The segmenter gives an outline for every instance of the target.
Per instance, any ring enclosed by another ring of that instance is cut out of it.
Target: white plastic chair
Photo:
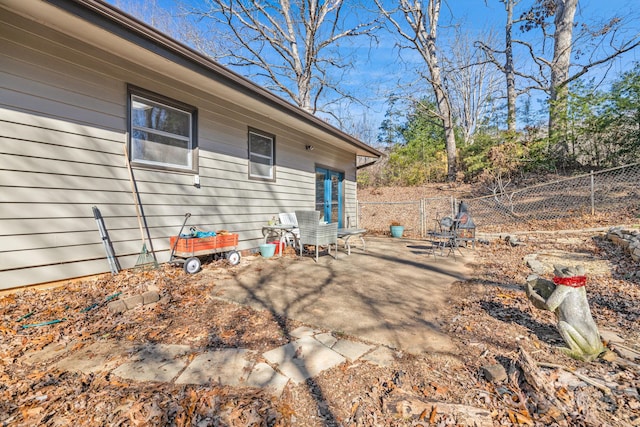
[[[300,238],[300,231],[298,225],[296,214],[292,212],[288,213],[279,213],[280,224],[295,227],[291,231],[286,233],[283,237],[286,241],[287,245],[293,246],[295,247]]]

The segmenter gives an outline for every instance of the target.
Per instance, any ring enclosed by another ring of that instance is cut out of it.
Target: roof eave
[[[288,102],[246,78],[234,72],[184,44],[158,31],[147,24],[101,0],[44,0],[49,3],[75,15],[87,18],[87,13],[103,18],[123,29],[147,40],[159,48],[166,50],[200,67],[217,75],[224,84],[241,92],[249,92],[263,102],[281,111],[307,123],[356,148],[356,154],[374,157],[381,157],[381,152],[308,112]]]

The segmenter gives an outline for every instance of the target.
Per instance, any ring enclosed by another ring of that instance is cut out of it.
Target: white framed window
[[[275,161],[275,137],[270,134],[253,129],[249,129],[248,145],[249,147],[249,176],[251,179],[266,180],[275,180],[275,171],[274,167]]]
[[[147,167],[193,172],[197,172],[197,153],[196,124],[197,112],[195,108],[156,94],[140,89],[129,87],[129,136],[130,158],[133,163]]]

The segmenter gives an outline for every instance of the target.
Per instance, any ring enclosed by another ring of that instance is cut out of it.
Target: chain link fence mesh
[[[532,231],[548,229],[576,229],[585,228],[585,224],[597,224],[602,227],[637,222],[640,215],[640,163],[558,180],[525,188],[478,198],[465,199],[479,232],[499,232]],[[435,226],[436,220],[445,216],[455,216],[459,201],[452,197],[441,197],[402,202],[358,202],[359,226],[379,234],[388,234],[391,222],[400,220],[405,227],[405,235],[409,237],[425,237]]]
[[[530,231],[543,229],[553,223],[554,227],[561,226],[565,229],[575,229],[584,228],[586,223],[597,223],[602,226],[614,225],[631,221],[637,216],[640,210],[640,163],[559,180],[501,194],[467,200],[476,224],[488,231]]]
[[[421,211],[422,201],[417,201],[395,202],[358,202],[358,226],[366,229],[375,234],[389,234],[389,226],[393,223],[397,222],[405,227],[405,235],[420,236],[423,213]]]

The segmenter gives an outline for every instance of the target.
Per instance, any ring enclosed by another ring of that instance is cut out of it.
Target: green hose
[[[43,326],[55,324],[60,323],[66,320],[68,320],[65,318],[61,319],[57,319],[38,323],[22,325],[23,329]],[[95,303],[81,310],[81,313],[85,313],[100,305],[101,304]],[[108,302],[118,297],[122,293],[120,292],[107,297],[104,302]],[[36,312],[31,312],[22,316],[15,321],[19,322],[33,315]]]
[[[38,323],[23,325],[22,326],[23,329],[35,327],[45,326],[48,325],[60,323],[66,320],[65,318],[61,319],[57,319],[49,321]]]

